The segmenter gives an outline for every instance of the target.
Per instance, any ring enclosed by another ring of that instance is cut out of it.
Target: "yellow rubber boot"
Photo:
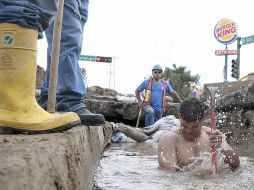
[[[58,132],[67,130],[81,123],[77,114],[70,112],[62,114],[51,114],[42,109],[37,103],[35,97],[35,92],[36,70],[37,66],[36,61],[37,57],[37,38],[38,34],[36,30],[22,27],[15,24],[11,24],[1,23],[0,26],[0,132],[5,133],[41,133]]]

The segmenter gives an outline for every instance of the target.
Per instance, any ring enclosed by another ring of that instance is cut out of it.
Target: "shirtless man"
[[[239,157],[235,151],[230,147],[226,141],[225,137],[218,129],[211,134],[211,129],[202,125],[205,114],[205,110],[207,109],[207,106],[197,98],[190,98],[183,101],[181,105],[179,110],[180,122],[180,128],[170,131],[162,135],[159,140],[158,149],[158,157],[159,165],[164,168],[173,171],[177,171],[181,168],[191,164],[196,160],[192,158],[199,157],[202,153],[211,152],[211,149],[216,149],[221,148],[221,151],[225,156],[224,162],[228,165],[233,169],[238,167],[240,163]]]

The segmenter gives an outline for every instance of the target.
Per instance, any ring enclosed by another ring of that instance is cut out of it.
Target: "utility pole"
[[[240,50],[241,46],[240,41],[241,43],[241,39],[239,36],[237,39],[237,57],[234,61],[234,59],[230,62],[232,62],[231,68],[232,66],[231,72],[231,76],[236,79],[238,80],[240,77]]]
[[[238,75],[238,79],[239,79],[240,73],[240,54],[241,42],[240,44],[241,40],[241,37],[238,37],[237,40],[237,57],[236,61],[238,65],[239,71]]]
[[[224,82],[225,82],[229,81],[227,79],[227,74],[228,60],[228,56],[226,53],[225,57],[225,61],[224,70]],[[227,45],[226,43],[225,50],[226,52],[228,49]]]

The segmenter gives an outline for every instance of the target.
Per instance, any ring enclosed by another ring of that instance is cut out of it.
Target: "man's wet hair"
[[[196,98],[187,98],[182,102],[180,106],[179,113],[180,118],[188,122],[194,122],[203,120],[208,110],[208,106],[203,102],[200,99]]]

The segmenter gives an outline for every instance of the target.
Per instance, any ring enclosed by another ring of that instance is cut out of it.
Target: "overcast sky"
[[[183,66],[190,70],[192,75],[200,74],[201,87],[204,83],[223,82],[224,78],[223,73],[223,69],[225,62],[225,56],[215,56],[215,50],[224,50],[225,46],[216,40],[213,33],[216,24],[222,19],[226,18],[234,20],[238,27],[238,36],[243,37],[254,35],[253,12],[252,0],[239,1],[235,0],[215,0],[211,1],[197,0],[94,0],[90,0],[89,15],[88,21],[85,27],[84,40],[82,55],[107,56],[114,58],[112,64],[80,61],[80,66],[87,70],[88,86],[98,85],[104,87],[109,87],[123,93],[129,93],[133,94],[137,86],[143,81],[144,77],[151,75],[151,70],[154,64],[160,64],[163,68],[167,67],[172,68],[172,65]],[[250,44],[241,47],[241,77],[249,73],[254,71],[254,44]],[[38,64],[45,67],[46,43],[45,39],[39,41],[39,49]],[[228,57],[228,81],[235,81],[231,76],[231,60],[237,57],[232,55]],[[236,49],[236,41],[232,44],[228,45],[228,49]]]

